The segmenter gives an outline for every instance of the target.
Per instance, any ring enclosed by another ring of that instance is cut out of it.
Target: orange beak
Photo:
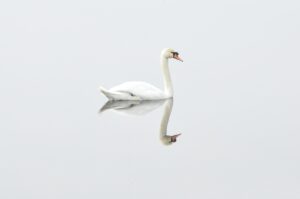
[[[184,61],[177,55],[176,54],[173,58],[178,60],[182,62]]]

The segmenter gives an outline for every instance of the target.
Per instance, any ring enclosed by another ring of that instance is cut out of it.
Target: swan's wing
[[[115,91],[111,90],[108,90],[104,89],[106,88],[100,87],[101,92],[110,100],[141,100],[141,98],[137,96],[136,96],[130,92]]]
[[[135,96],[139,97],[142,99],[153,100],[166,98],[163,92],[161,90],[154,86],[148,83],[144,82],[132,81],[134,82],[126,82],[116,86],[110,89],[110,91],[117,92],[121,92],[128,93]]]

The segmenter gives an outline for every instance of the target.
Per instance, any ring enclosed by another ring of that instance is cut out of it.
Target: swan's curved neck
[[[161,56],[161,66],[163,74],[164,90],[165,95],[169,98],[169,97],[173,97],[173,89],[170,73],[168,63],[168,59],[163,56]]]

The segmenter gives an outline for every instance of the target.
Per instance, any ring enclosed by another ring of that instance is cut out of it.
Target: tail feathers
[[[110,100],[114,99],[113,98],[112,93],[103,87],[100,86],[99,88],[102,93]]]
[[[108,92],[108,90],[101,86],[100,85],[99,90],[103,93],[104,92]]]
[[[100,87],[100,91],[110,100],[126,100],[130,95],[128,94],[114,91],[110,91],[102,87]]]
[[[102,87],[100,87],[100,91],[110,100],[141,100],[141,98],[129,92],[121,91],[123,92],[119,91],[114,91],[108,90]]]

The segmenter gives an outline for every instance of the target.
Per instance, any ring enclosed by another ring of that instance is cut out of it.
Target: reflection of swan
[[[157,88],[152,85],[145,82],[135,82],[137,81],[130,82],[126,82],[116,86],[108,90],[102,87],[100,87],[101,92],[110,100],[152,100],[165,99],[173,97],[173,89],[168,64],[168,59],[173,58],[182,61],[178,53],[168,47],[161,52],[161,65],[163,74],[164,86],[164,91]]]
[[[165,100],[160,100],[144,101],[124,100],[120,101],[109,101],[101,108],[99,112],[103,112],[107,110],[113,110],[119,113],[124,113],[130,115],[143,115],[148,113],[156,109],[163,104]]]
[[[176,142],[178,136],[182,135],[180,134],[171,135],[167,135],[167,129],[169,120],[173,105],[173,99],[169,99],[165,101],[164,107],[164,111],[163,116],[161,121],[160,130],[160,140],[161,140],[163,144],[168,145],[173,144],[171,143]]]
[[[177,138],[180,134],[171,135],[167,135],[167,128],[173,104],[173,99],[168,99],[166,100],[142,101],[109,101],[105,104],[103,106],[100,110],[100,114],[101,112],[109,110],[113,110],[119,113],[123,113],[131,115],[142,115],[150,112],[156,109],[163,104],[164,104],[164,112],[161,120],[160,129],[160,139],[164,145],[169,145],[176,141]]]

